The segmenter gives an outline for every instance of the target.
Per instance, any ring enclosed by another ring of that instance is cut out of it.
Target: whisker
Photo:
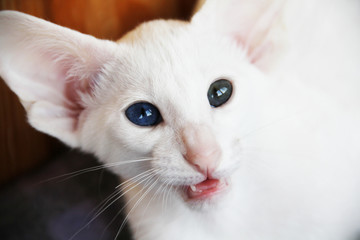
[[[124,187],[124,188],[128,187],[128,184],[130,184],[135,181],[137,181],[136,178],[142,178],[141,174],[142,175],[143,174],[149,173],[153,173],[157,172],[153,169],[148,169],[150,170],[147,170],[142,173],[123,182],[117,186],[116,187],[116,188],[120,188]],[[125,185],[127,186],[124,186]]]
[[[154,175],[152,176],[151,177],[151,174],[156,171],[152,171],[154,172],[149,172],[148,175],[150,175],[150,176],[148,176],[144,179],[137,183],[135,185],[128,189],[124,192],[123,192],[117,197],[108,204],[107,207],[104,208],[100,211],[89,221],[69,238],[69,240],[71,240],[83,230],[87,227],[100,215],[110,206],[118,200],[128,192],[135,188],[136,187],[144,181],[146,181],[146,179],[153,177]]]
[[[151,169],[148,170],[143,172],[123,182],[117,186],[115,191],[100,203],[89,213],[89,215],[93,214],[96,210],[96,212],[93,217],[99,213],[103,208],[103,207],[107,206],[108,202],[109,202],[119,194],[121,194],[121,190],[117,190],[120,187],[131,182],[139,180],[145,175],[151,171]]]
[[[162,211],[165,212],[166,208],[166,206],[165,197],[169,187],[170,189],[171,187],[171,182],[173,182],[169,179],[167,179],[164,185],[165,185],[163,189],[164,189],[162,196],[162,201],[163,205],[162,207]]]
[[[141,183],[144,182],[139,180],[143,180],[142,179],[146,181],[146,180],[149,175],[151,176],[153,173],[154,172],[149,172],[145,174],[144,174],[136,179],[136,181],[141,181],[136,184],[132,186],[132,182],[128,182],[126,185],[124,185],[123,189],[119,191],[121,194],[116,200],[111,202],[111,203],[107,205],[110,206],[116,201],[126,194],[126,193],[130,191],[136,187]],[[126,188],[126,191],[122,191],[125,190]],[[108,202],[111,200],[106,201]],[[101,211],[100,209],[98,212]],[[98,214],[97,212],[96,214]],[[131,186],[133,187],[130,187]]]
[[[158,196],[159,196],[159,195],[164,188],[164,186],[165,184],[161,182],[159,183],[161,184],[151,198],[148,202],[146,207],[145,208],[143,212],[143,216],[145,215],[146,211],[148,208],[151,202]]]
[[[118,166],[131,163],[135,163],[139,162],[150,161],[154,159],[152,158],[143,158],[145,159],[128,160],[119,162],[103,164],[99,165],[100,166],[95,166],[80,170],[69,173],[64,174],[54,177],[48,179],[40,182],[37,184],[42,184],[47,182],[63,178],[65,178],[59,181],[61,182],[67,180],[73,177],[75,177],[82,174],[99,170],[109,168]]]
[[[145,192],[137,201],[131,209],[127,214],[122,223],[114,239],[116,240],[122,230],[127,222],[128,218],[131,213],[140,203],[154,187],[158,181],[159,177],[157,177],[157,178]]]
[[[136,187],[142,183],[145,182],[145,183],[141,190],[138,192],[127,201],[118,212],[104,229],[102,235],[103,235],[108,228],[116,219],[132,200],[138,196],[144,188],[148,186],[148,182],[154,177],[156,173],[161,172],[158,170],[152,169],[152,175],[148,174],[146,178],[142,180],[133,187],[124,192],[124,194]]]
[[[164,204],[163,203],[164,208],[163,206],[164,210],[163,211],[165,210],[166,211],[168,201],[170,193],[173,189],[172,188],[172,184],[173,180],[169,179],[171,180],[167,183],[165,190],[163,194],[163,198]]]
[[[140,191],[138,192],[127,201],[118,212],[107,225],[104,229],[102,235],[103,236],[105,232],[114,221],[118,218],[121,213],[131,201],[139,195],[144,188],[145,187],[147,186],[149,180],[155,176],[156,175],[152,175],[147,177],[140,182],[142,182],[146,181],[146,182]],[[156,172],[155,170],[154,172]]]
[[[154,173],[152,172],[148,172],[150,173],[145,174],[145,177],[144,175],[140,177],[137,181],[139,182],[134,185],[131,187],[131,184],[127,185],[124,189],[128,187],[130,187],[130,188],[126,189],[126,191],[122,192],[123,191],[118,191],[122,194],[119,196],[114,200],[109,203],[108,206],[97,212],[94,217],[95,218],[105,211],[106,209],[114,203],[128,192],[135,188],[136,187],[143,182],[147,180],[147,179],[153,177],[150,175]],[[146,178],[142,180],[141,179],[143,178]]]
[[[165,210],[166,211],[167,206],[169,194],[171,190],[170,181],[168,186],[167,184],[168,188],[166,190],[165,194],[164,192],[165,200],[164,204]]]

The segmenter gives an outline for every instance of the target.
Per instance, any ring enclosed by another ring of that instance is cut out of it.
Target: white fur
[[[190,23],[160,20],[143,24],[116,43],[98,40],[20,13],[4,12],[0,14],[0,74],[22,101],[28,111],[30,123],[35,127],[85,151],[93,153],[104,163],[115,163],[128,160],[148,158],[153,160],[121,165],[110,169],[126,180],[152,168],[156,171],[152,178],[129,190],[125,187],[130,224],[136,240],[162,240],[175,239],[211,240],[216,239],[289,240],[353,240],[360,230],[360,56],[359,1],[352,0],[322,1],[223,1],[209,0]],[[181,186],[200,182],[205,178],[186,162],[183,156],[183,144],[180,133],[184,126],[201,124],[211,129],[222,150],[221,162],[214,176],[230,178],[230,191],[210,201],[189,204],[181,196]],[[140,100],[150,101],[159,108],[164,121],[156,127],[137,127],[127,119],[124,112],[129,105]],[[211,83],[218,78],[228,78],[233,82],[234,92],[228,103],[218,108],[211,108],[207,99],[207,91]],[[69,79],[91,86],[90,90],[78,89],[76,102],[54,90],[61,89]],[[76,115],[67,114],[72,109],[66,102],[75,107]],[[42,49],[42,55],[33,50]],[[44,84],[49,78],[55,80]]]

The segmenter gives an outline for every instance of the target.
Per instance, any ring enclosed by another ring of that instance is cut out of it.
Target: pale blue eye
[[[139,126],[154,126],[161,122],[162,118],[160,113],[158,109],[153,105],[151,103],[145,102],[139,102],[130,106],[125,112],[125,114],[130,121],[135,124]]]

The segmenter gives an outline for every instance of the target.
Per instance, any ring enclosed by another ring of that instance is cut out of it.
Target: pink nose
[[[196,167],[196,169],[207,177],[211,178],[211,174],[212,174],[219,164],[220,159],[221,155],[221,151],[220,147],[217,142],[214,135],[211,130],[211,129],[203,125],[188,125],[183,129],[182,134],[182,138],[186,151],[184,156],[187,161],[191,164]]]

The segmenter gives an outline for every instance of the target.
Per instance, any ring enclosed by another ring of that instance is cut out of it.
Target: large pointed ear
[[[78,118],[84,108],[80,98],[85,94],[90,94],[104,65],[112,59],[115,43],[98,39],[51,23],[22,13],[11,11],[0,11],[0,75],[12,90],[17,94],[26,110],[30,124],[38,130],[56,137],[74,148],[79,145],[78,136]]]
[[[198,12],[192,18],[191,23],[195,26],[201,28],[208,33],[216,33],[225,35],[232,38],[245,49],[250,60],[260,68],[264,70],[268,68],[273,56],[272,54],[280,49],[284,43],[284,26],[282,21],[285,4],[285,0],[206,0]]]

